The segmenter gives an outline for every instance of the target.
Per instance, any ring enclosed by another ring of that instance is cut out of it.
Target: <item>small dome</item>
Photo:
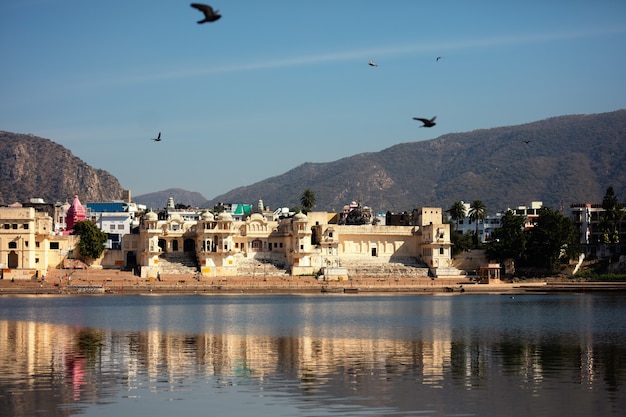
[[[179,213],[175,213],[171,215],[170,220],[171,221],[175,221],[180,222],[184,221],[183,220]]]
[[[144,217],[146,221],[157,221],[158,219],[158,217],[156,213],[152,211],[151,211],[147,213],[146,213]]]
[[[233,218],[232,215],[226,212],[223,212],[218,215],[218,221],[225,221],[223,222],[229,221],[233,222]]]
[[[206,211],[202,213],[201,218],[202,221],[214,221],[214,216],[211,212],[207,211]]]
[[[265,219],[264,216],[259,213],[254,213],[248,218],[252,221],[253,220],[258,220],[263,221]]]
[[[307,221],[308,218],[307,217],[304,213],[300,212],[294,216],[294,220],[302,222],[303,221]]]

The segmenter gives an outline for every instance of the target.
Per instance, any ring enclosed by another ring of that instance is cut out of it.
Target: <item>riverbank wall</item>
[[[48,274],[40,279],[18,280],[0,280],[0,295],[17,294],[106,294],[110,295],[139,294],[203,294],[268,293],[326,293],[330,294],[387,293],[456,294],[489,293],[528,293],[575,292],[626,291],[626,283],[569,282],[561,279],[536,281],[532,280],[511,283],[503,282],[495,284],[478,284],[464,276],[434,278],[423,277],[383,278],[355,277],[341,281],[327,281],[319,280],[312,276],[266,276],[259,274],[247,276],[206,278],[196,274],[179,274],[163,275],[158,279],[146,279],[137,277],[130,272],[115,270],[50,270]]]

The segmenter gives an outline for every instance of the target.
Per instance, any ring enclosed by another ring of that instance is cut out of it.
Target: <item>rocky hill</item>
[[[219,202],[255,202],[261,199],[273,208],[298,205],[303,191],[309,187],[317,196],[317,210],[339,210],[350,201],[359,200],[377,210],[405,211],[422,206],[450,207],[455,200],[472,201],[478,199],[485,203],[489,213],[538,200],[553,208],[580,202],[600,202],[608,186],[613,186],[620,201],[626,200],[626,109],[609,113],[556,117],[527,124],[448,134],[432,140],[399,144],[378,152],[361,154],[328,163],[305,163],[281,175],[230,191],[209,201],[209,206]]]
[[[16,202],[25,202],[35,197],[42,198],[46,201],[52,203],[59,201],[63,202],[78,194],[83,202],[96,201],[109,201],[122,198],[124,190],[116,178],[107,172],[103,170],[93,168],[77,157],[69,150],[50,140],[30,135],[0,131],[0,204],[6,205]]]

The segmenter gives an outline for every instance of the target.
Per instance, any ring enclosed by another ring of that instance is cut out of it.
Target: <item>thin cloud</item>
[[[322,54],[315,54],[286,58],[278,58],[269,60],[219,66],[207,68],[185,69],[123,77],[103,81],[100,85],[126,85],[175,79],[201,77],[213,75],[272,69],[278,69],[328,63],[368,59],[373,57],[395,56],[433,52],[437,53],[461,49],[478,49],[494,47],[564,41],[584,38],[617,35],[626,33],[626,27],[617,27],[591,30],[578,30],[554,33],[532,34],[525,34],[510,36],[497,36],[464,40],[456,40],[439,42],[417,43],[344,51]],[[85,82],[88,84],[93,86],[93,82]]]

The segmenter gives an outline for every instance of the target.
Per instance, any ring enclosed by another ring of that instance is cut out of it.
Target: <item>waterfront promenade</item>
[[[55,270],[49,271],[44,280],[0,280],[0,295],[24,294],[177,294],[211,293],[216,294],[249,293],[356,293],[373,293],[377,292],[392,293],[452,294],[491,293],[562,292],[626,291],[626,283],[586,282],[574,282],[561,279],[529,280],[511,283],[505,282],[494,284],[477,284],[464,276],[436,278],[377,278],[357,277],[342,281],[322,281],[310,276],[285,276],[264,275],[225,277],[202,277],[192,274],[162,275],[159,280],[139,278],[130,272],[114,270]]]
[[[252,276],[220,277],[203,277],[191,274],[162,275],[159,280],[138,278],[130,272],[114,270],[50,270],[44,280],[0,280],[0,294],[64,294],[91,293],[95,294],[182,293],[312,293],[325,292],[329,293],[396,292],[429,293],[522,292],[530,285],[534,288],[544,287],[546,282],[492,284],[488,285],[474,283],[464,276],[431,279],[422,277],[408,278],[375,278],[357,277],[342,281],[322,281],[310,276],[265,276],[261,274]]]

